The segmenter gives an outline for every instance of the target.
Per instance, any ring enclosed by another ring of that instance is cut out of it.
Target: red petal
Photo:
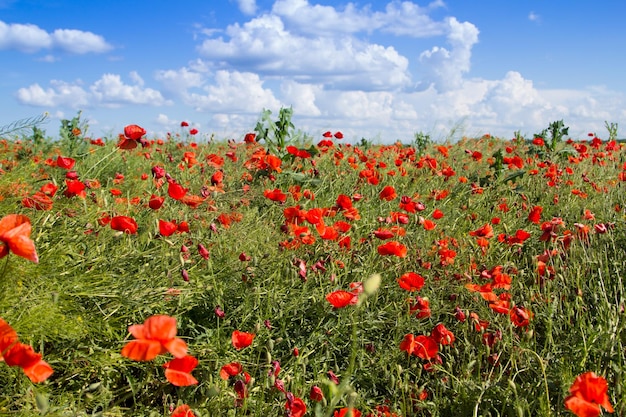
[[[129,341],[121,351],[121,355],[132,360],[139,361],[150,361],[166,351],[159,341],[143,339]]]
[[[352,304],[353,305],[357,303],[358,297],[353,293],[341,290],[340,290],[329,293],[326,297],[327,301],[336,308],[342,308]]]

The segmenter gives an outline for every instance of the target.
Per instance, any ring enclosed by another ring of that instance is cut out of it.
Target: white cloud
[[[322,87],[318,85],[307,84],[303,84],[290,80],[286,80],[281,85],[282,101],[289,104],[293,107],[294,113],[307,115],[308,116],[321,116],[321,111],[316,105],[316,96],[321,91]]]
[[[221,37],[204,40],[198,51],[207,59],[220,62],[222,66],[238,70],[243,69],[268,76],[292,77],[298,81],[315,83],[324,82],[335,88],[343,88],[372,90],[403,87],[409,84],[408,60],[393,48],[364,42],[349,36],[334,36],[321,34],[315,37],[308,37],[289,33],[278,15],[264,15],[248,22],[241,26],[237,24],[228,27],[226,32],[230,39],[226,41]]]
[[[29,24],[6,24],[0,20],[0,49],[4,50],[9,49],[15,49],[24,52],[35,52],[41,49],[50,48],[52,45],[52,40],[47,32],[35,25]]]
[[[133,82],[139,86],[143,86],[144,85],[144,81],[142,77],[135,71],[131,71],[129,74],[130,77]]]
[[[541,21],[541,19],[540,15],[536,14],[535,12],[531,11],[528,16],[528,18],[530,21],[537,22],[537,23]]]
[[[184,96],[189,88],[199,88],[205,83],[205,74],[189,68],[184,67],[178,70],[159,70],[155,75],[155,79],[161,83],[165,91],[179,97]]]
[[[17,50],[22,52],[33,53],[43,49],[54,49],[77,54],[83,54],[91,52],[100,53],[108,51],[113,48],[102,37],[91,32],[69,29],[58,29],[51,33],[49,33],[35,25],[31,24],[10,24],[0,21],[0,50]]]
[[[73,83],[56,80],[50,82],[51,88],[43,89],[38,83],[18,90],[16,94],[17,101],[22,104],[47,107],[63,106],[75,109],[88,108],[97,106],[116,107],[127,104],[141,104],[153,106],[159,106],[169,104],[157,90],[142,87],[142,80],[136,72],[130,76],[136,81],[134,85],[125,84],[119,75],[113,74],[105,74],[85,90],[80,80]]]
[[[306,0],[276,0],[272,8],[272,13],[280,17],[291,32],[297,34],[308,34],[315,37],[321,34],[335,34],[339,33],[350,34],[361,32],[368,33],[379,30],[399,35],[418,37],[428,37],[443,34],[443,23],[434,21],[427,15],[430,9],[440,7],[444,4],[440,2],[433,3],[427,8],[422,8],[413,2],[405,1],[393,1],[387,4],[384,11],[372,11],[370,6],[359,8],[353,3],[348,3],[342,10],[332,6],[312,5]]]
[[[271,90],[263,87],[263,82],[256,73],[219,70],[213,78],[212,83],[203,88],[203,93],[189,93],[184,99],[187,104],[192,106],[198,111],[210,111],[224,113],[230,112],[239,113],[249,113],[258,114],[263,108],[276,109],[282,105],[275,97]]]
[[[420,61],[424,66],[425,77],[420,83],[419,88],[423,89],[432,84],[440,92],[445,92],[460,88],[463,80],[463,74],[467,73],[470,69],[471,57],[471,50],[473,45],[478,42],[478,37],[479,31],[472,23],[466,22],[460,23],[453,17],[447,19],[448,29],[447,41],[452,46],[451,50],[441,47],[436,46],[429,50],[422,52],[419,57]]]
[[[255,0],[237,0],[238,6],[241,12],[248,15],[253,15],[256,11],[257,7],[256,2]]]
[[[39,84],[34,84],[26,88],[20,88],[16,94],[16,98],[20,103],[34,106],[49,107],[64,106],[76,109],[90,105],[88,94],[78,83],[72,84],[56,80],[50,81],[51,87],[46,89],[42,88]]]
[[[77,54],[83,54],[91,52],[100,53],[109,51],[111,47],[104,39],[102,36],[90,32],[68,29],[56,29],[51,35],[52,42],[54,47],[69,52]]]

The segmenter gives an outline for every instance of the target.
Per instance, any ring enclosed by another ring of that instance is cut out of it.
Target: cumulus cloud
[[[33,24],[10,24],[0,21],[0,50],[16,50],[28,53],[33,53],[43,49],[53,49],[78,54],[83,54],[91,52],[100,53],[110,50],[113,47],[107,43],[104,38],[91,32],[69,29],[57,29],[51,33],[44,30]]]
[[[20,103],[34,106],[47,107],[66,106],[72,108],[79,108],[90,105],[88,94],[78,83],[69,83],[53,79],[50,83],[51,87],[45,89],[37,83],[25,88],[20,88],[16,94],[16,98]]]
[[[331,84],[335,88],[356,88],[370,90],[404,87],[410,81],[407,58],[401,55],[394,48],[364,42],[354,37],[323,35],[311,37],[294,34],[288,31],[280,17],[276,15],[264,15],[246,22],[242,27],[238,24],[229,26],[226,31],[228,41],[221,37],[206,39],[198,49],[204,58],[219,62],[224,67],[240,70],[244,69],[268,76],[292,77],[297,80],[313,83],[325,82]]]
[[[307,84],[303,84],[290,80],[286,80],[281,85],[282,101],[289,103],[293,107],[294,113],[303,114],[310,116],[320,116],[321,112],[316,103],[316,95],[320,93],[322,87],[318,85]]]
[[[53,47],[69,52],[77,54],[83,54],[91,52],[98,53],[106,52],[111,49],[111,46],[106,42],[102,36],[90,32],[68,29],[57,29],[51,34],[51,38]]]
[[[185,96],[187,92],[191,88],[199,88],[205,83],[205,73],[186,67],[176,70],[159,70],[155,75],[155,79],[160,82],[166,92],[178,97]]]
[[[384,11],[373,11],[370,6],[359,8],[353,3],[349,3],[342,9],[332,6],[326,6],[318,4],[312,5],[306,0],[276,0],[272,8],[272,13],[278,15],[292,33],[301,33],[316,36],[325,33],[329,34],[346,33],[354,34],[359,32],[370,33],[378,30],[395,34],[416,37],[428,37],[443,34],[443,26],[441,22],[433,21],[428,14],[432,9],[443,6],[443,2],[434,2],[425,9],[410,1],[393,1],[387,4]]]
[[[28,87],[20,88],[16,93],[17,100],[22,104],[45,107],[51,107],[62,106],[77,109],[94,107],[99,105],[106,107],[118,107],[129,104],[138,104],[154,106],[172,104],[165,100],[159,91],[149,88],[143,88],[143,79],[135,72],[130,74],[135,83],[134,85],[125,84],[117,74],[105,74],[88,88],[84,88],[80,80],[73,83],[56,80],[51,80],[49,88],[43,88],[38,84],[34,84]]]
[[[426,75],[419,85],[423,89],[433,84],[439,92],[444,92],[460,88],[463,80],[463,75],[470,70],[471,58],[471,50],[473,45],[478,42],[478,29],[471,22],[459,22],[456,18],[452,17],[447,19],[448,30],[447,39],[452,48],[449,50],[443,47],[436,46],[431,49],[421,53],[419,59]]]
[[[223,113],[252,113],[257,114],[264,108],[275,109],[280,107],[281,103],[275,97],[271,89],[263,87],[263,82],[257,73],[218,70],[214,76],[210,84],[204,87],[202,93],[191,92],[184,97],[185,103],[192,106],[198,111],[209,111]]]
[[[126,104],[142,104],[156,106],[167,104],[160,92],[150,88],[142,88],[142,84],[129,85],[124,83],[121,79],[120,75],[114,74],[105,74],[90,87],[90,94],[98,103],[106,106],[117,107]]]

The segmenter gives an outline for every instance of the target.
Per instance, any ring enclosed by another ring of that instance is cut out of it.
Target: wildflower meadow
[[[271,111],[263,111],[256,126],[234,138],[218,138],[182,123],[178,131],[154,138],[138,124],[122,126],[116,137],[93,138],[81,116],[62,121],[58,135],[48,137],[37,117],[0,128],[0,363],[0,415],[13,416],[452,416],[568,416],[626,415],[626,322],[624,284],[626,269],[626,147],[614,123],[606,123],[607,131],[572,138],[562,120],[527,138],[515,131],[510,138],[482,137],[433,140],[424,132],[395,143],[349,142],[338,128],[315,136],[295,130],[290,109],[281,109],[274,121]]]

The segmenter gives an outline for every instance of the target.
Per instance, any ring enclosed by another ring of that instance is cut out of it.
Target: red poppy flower
[[[347,416],[356,417],[361,417],[362,414],[360,410],[355,409],[346,407],[343,408],[339,410],[334,411],[333,417],[349,417]]]
[[[545,145],[545,142],[543,138],[539,137],[535,137],[532,141],[532,145],[533,144],[540,147]]]
[[[33,348],[29,345],[17,342],[2,353],[2,357],[7,365],[12,366],[17,366],[23,369],[24,373],[32,382],[37,383],[45,381],[53,372],[53,371],[49,364],[42,360],[42,355],[34,352]]]
[[[307,221],[311,224],[316,225],[323,221],[324,210],[320,208],[314,208],[309,210],[308,210],[305,217]]]
[[[170,182],[168,185],[168,194],[171,198],[175,200],[180,200],[184,198],[187,193],[188,189],[179,184],[174,182]]]
[[[264,192],[264,196],[269,199],[278,202],[283,203],[286,201],[287,195],[283,193],[280,189],[268,190],[266,189]]]
[[[157,210],[161,208],[165,200],[163,197],[158,196],[154,194],[152,194],[149,200],[148,205],[152,210]]]
[[[386,256],[391,255],[403,258],[407,256],[407,248],[402,244],[398,242],[394,241],[390,241],[386,243],[378,246],[377,250],[380,255]]]
[[[184,404],[175,408],[171,416],[169,417],[196,417],[195,415],[189,406],[185,404]]]
[[[323,400],[324,396],[322,391],[320,387],[313,385],[310,390],[309,397],[312,401],[319,402]]]
[[[431,332],[431,337],[438,343],[442,345],[450,345],[454,343],[455,339],[454,333],[449,330],[441,322],[435,326]]]
[[[137,232],[138,226],[136,222],[133,218],[125,216],[116,216],[111,218],[110,225],[113,230],[122,231],[128,234],[134,234]]]
[[[61,168],[68,170],[71,170],[74,166],[76,161],[72,158],[68,157],[63,157],[59,155],[57,158],[56,165]]]
[[[2,356],[5,352],[10,347],[18,341],[18,337],[17,333],[7,322],[0,318],[0,361],[2,358]]]
[[[352,203],[352,199],[348,196],[343,194],[341,194],[337,197],[336,204],[340,209],[347,210],[352,208],[353,207]]]
[[[587,372],[578,376],[570,388],[570,394],[565,400],[565,407],[579,417],[596,417],[600,415],[601,411],[601,407],[610,413],[614,412],[607,393],[608,387],[606,380],[602,377],[597,375],[593,372]]]
[[[159,219],[158,223],[159,231],[160,235],[166,237],[170,236],[178,230],[178,227],[176,223],[172,222],[170,222]]]
[[[345,307],[349,305],[355,305],[358,300],[358,295],[353,292],[350,292],[342,290],[338,290],[330,293],[326,295],[326,299],[333,307],[337,308],[341,308]]]
[[[375,237],[382,240],[386,240],[391,238],[395,236],[395,235],[390,229],[380,228],[373,232],[373,233]]]
[[[518,306],[514,306],[510,311],[509,314],[511,321],[515,326],[520,327],[527,327],[533,314],[526,309]]]
[[[436,223],[429,219],[425,219],[425,218],[420,216],[419,218],[419,222],[423,227],[426,230],[432,230],[436,228]]]
[[[328,138],[332,137],[332,132],[328,131],[325,132],[321,135],[326,138]]]
[[[411,305],[410,308],[411,313],[415,314],[418,319],[427,318],[431,317],[431,311],[428,299],[424,298],[418,296],[415,300],[415,304]]]
[[[493,228],[491,224],[487,223],[486,224],[479,228],[473,231],[470,231],[469,234],[471,236],[487,238],[492,238],[494,235]]]
[[[241,364],[237,362],[232,362],[230,363],[225,365],[221,368],[220,373],[220,377],[225,380],[228,380],[231,376],[235,376],[239,374],[243,371],[243,368]]]
[[[270,154],[266,154],[264,158],[264,162],[270,170],[272,170],[280,173],[282,170],[281,171],[282,160],[278,157],[274,155]]]
[[[408,291],[414,291],[419,290],[423,287],[425,282],[424,278],[420,275],[414,272],[408,272],[404,274],[397,280],[401,288],[402,288]]]
[[[128,342],[123,348],[121,352],[122,356],[137,361],[148,361],[154,359],[159,355],[168,351],[177,358],[181,358],[187,356],[187,344],[181,339],[175,336],[177,332],[176,325],[176,319],[172,317],[164,315],[156,315],[148,318],[143,324],[132,325],[127,329],[135,339]]]
[[[255,336],[255,334],[243,332],[236,330],[233,332],[231,337],[232,345],[238,350],[242,349],[251,345]]]
[[[396,198],[397,196],[396,192],[394,187],[390,186],[385,186],[383,189],[379,194],[379,198],[382,200],[386,201],[390,201]]]
[[[334,134],[334,137],[337,139],[343,139],[344,136],[343,136],[342,132],[338,131]]]
[[[85,188],[86,188],[85,184],[82,181],[74,179],[65,179],[66,186],[66,190],[64,191],[64,195],[69,198],[75,196],[83,198],[86,196]]]
[[[303,400],[297,397],[292,397],[294,398],[290,401],[289,395],[287,401],[285,405],[285,409],[289,411],[289,416],[294,417],[301,417],[305,415],[307,410],[306,405]]]
[[[146,130],[137,125],[133,124],[134,125],[129,125],[124,128],[124,136],[129,139],[137,141],[137,140],[142,139],[140,138],[146,134]]]
[[[22,368],[25,374],[32,382],[37,383],[45,381],[53,372],[52,368],[44,361],[40,358],[43,355],[35,353],[31,346],[23,344],[18,341],[18,336],[14,329],[6,322],[0,318],[0,361],[4,361],[8,366],[17,366]]]
[[[192,135],[196,135],[198,133],[198,129],[194,128],[193,128],[189,130],[189,134]]]
[[[544,209],[540,206],[534,206],[528,216],[528,221],[533,222],[531,223],[540,224],[541,214]]]
[[[192,356],[185,356],[181,358],[176,358],[164,364],[166,379],[172,384],[176,386],[189,386],[198,384],[198,381],[190,374],[197,365],[199,360]]]
[[[18,256],[22,257],[35,263],[38,263],[38,257],[34,243],[30,238],[31,228],[30,220],[26,216],[15,214],[11,214],[0,219],[0,259],[11,252]]]
[[[244,142],[247,143],[254,143],[256,140],[256,133],[247,133],[244,138]]]

